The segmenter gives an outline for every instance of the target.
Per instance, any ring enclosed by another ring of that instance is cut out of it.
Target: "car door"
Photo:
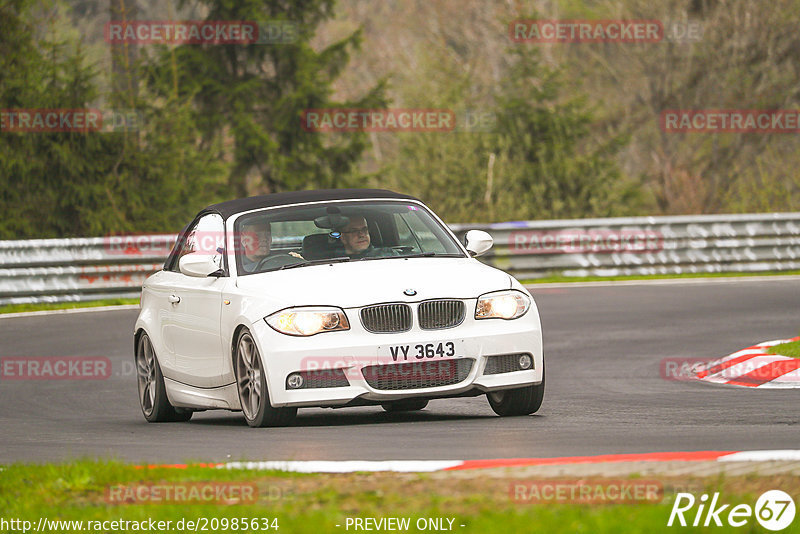
[[[228,276],[193,277],[182,273],[178,266],[178,272],[171,273],[169,301],[170,307],[165,324],[165,337],[167,345],[172,347],[174,357],[171,373],[173,379],[196,387],[217,387],[223,385],[223,347],[220,329],[221,321],[222,293],[228,281]],[[201,217],[187,235],[185,246],[181,251],[181,256],[188,254],[211,254],[222,270],[225,251],[224,226],[222,218],[217,214],[208,214]]]
[[[168,378],[172,378],[175,365],[175,351],[173,341],[170,336],[172,315],[174,307],[170,301],[175,292],[174,286],[177,281],[178,273],[166,269],[156,273],[149,277],[143,286],[142,297],[142,305],[143,313],[150,314],[152,318],[150,322],[154,325],[153,331],[148,332],[154,347],[163,375]]]

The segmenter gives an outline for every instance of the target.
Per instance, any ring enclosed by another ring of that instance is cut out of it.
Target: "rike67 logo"
[[[722,526],[726,524],[733,527],[741,527],[749,523],[754,518],[763,527],[771,531],[779,531],[788,527],[792,522],[795,516],[795,504],[791,496],[780,490],[770,490],[763,493],[757,500],[754,507],[747,504],[740,504],[733,506],[720,502],[719,493],[715,491],[709,503],[709,494],[702,494],[698,500],[692,493],[677,493],[668,521],[666,526],[690,526],[697,527]]]

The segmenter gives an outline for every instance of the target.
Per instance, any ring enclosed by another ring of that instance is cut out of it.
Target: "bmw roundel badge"
[[[409,296],[413,296],[417,294],[417,293],[415,290],[411,289],[406,289],[404,292],[405,295]]]

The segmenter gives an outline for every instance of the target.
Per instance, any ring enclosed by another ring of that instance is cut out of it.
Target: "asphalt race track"
[[[96,312],[0,319],[0,356],[107,356],[112,360],[114,373],[107,381],[0,381],[0,463],[101,456],[143,462],[223,461],[229,460],[460,459],[539,457],[689,450],[793,449],[800,445],[800,391],[735,388],[661,379],[660,360],[678,357],[720,357],[760,341],[796,336],[800,330],[800,281],[739,279],[732,283],[689,282],[676,284],[532,289],[542,316],[547,366],[547,388],[543,407],[536,416],[496,418],[484,397],[432,401],[423,412],[390,416],[379,407],[333,410],[301,409],[295,427],[251,430],[240,414],[213,412],[197,413],[189,423],[146,424],[140,412],[132,366],[132,327],[137,311]]]

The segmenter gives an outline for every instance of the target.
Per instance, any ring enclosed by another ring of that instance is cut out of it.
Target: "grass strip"
[[[772,346],[768,349],[770,354],[781,355],[794,358],[800,358],[800,341],[795,341]]]
[[[122,520],[131,521],[172,521],[172,532],[180,519],[207,522],[207,531],[265,531],[261,522],[257,528],[241,528],[243,520],[275,520],[280,532],[287,533],[355,531],[346,527],[348,518],[410,518],[413,533],[418,518],[452,520],[452,531],[465,533],[510,532],[547,532],[648,533],[665,531],[676,492],[689,490],[697,497],[719,491],[723,502],[754,506],[759,495],[769,489],[780,489],[794,496],[800,492],[800,477],[791,475],[692,478],[685,477],[660,478],[665,496],[655,502],[614,503],[520,502],[512,497],[514,484],[529,482],[508,476],[454,473],[416,474],[378,473],[328,474],[304,474],[191,467],[184,469],[140,469],[119,462],[75,461],[66,463],[35,465],[17,464],[0,467],[0,505],[4,519],[15,518],[38,524],[39,518],[92,521]],[[169,487],[185,483],[214,484],[256,484],[257,499],[243,504],[228,501],[205,503],[144,501],[136,498],[123,503],[110,497],[112,491],[150,485]],[[75,526],[61,525],[61,532],[79,531]],[[722,532],[743,530],[725,526],[713,530]],[[754,518],[750,518],[749,529],[760,529]],[[679,528],[683,532],[700,532],[703,528]],[[232,528],[233,518],[238,518],[239,528]],[[229,528],[222,528],[222,518],[227,520]],[[212,530],[212,518],[217,520],[217,528]]]
[[[139,305],[139,298],[117,298],[115,299],[108,299],[92,301],[72,302],[48,303],[10,304],[11,305],[0,306],[0,314],[9,313],[15,313],[39,311],[55,310],[96,307],[122,305]]]

